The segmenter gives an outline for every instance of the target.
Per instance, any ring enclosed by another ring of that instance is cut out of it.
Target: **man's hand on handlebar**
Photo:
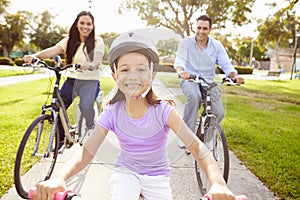
[[[233,77],[234,82],[240,84],[244,84],[244,78],[237,76],[234,78]]]
[[[190,79],[190,73],[186,71],[181,71],[179,72],[178,73],[179,77],[186,80]]]

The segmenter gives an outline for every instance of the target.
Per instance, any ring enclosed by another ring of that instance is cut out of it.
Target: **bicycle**
[[[223,78],[222,82],[218,83],[217,82],[207,83],[204,78],[193,75],[190,75],[190,79],[186,81],[192,81],[199,84],[199,89],[202,95],[201,106],[203,106],[203,112],[202,110],[200,121],[196,130],[196,136],[209,148],[218,164],[221,171],[224,179],[227,183],[229,175],[229,153],[226,136],[222,128],[218,122],[216,115],[212,113],[212,107],[211,90],[216,87],[225,83],[228,85],[239,85],[233,82],[230,78]],[[210,187],[209,182],[205,174],[198,165],[195,160],[195,168],[197,180],[199,186],[200,192],[204,195],[207,193]]]
[[[55,83],[53,89],[51,104],[44,104],[42,107],[42,112],[29,126],[25,132],[19,146],[16,157],[14,172],[14,181],[17,192],[22,198],[27,199],[30,186],[34,185],[41,181],[49,179],[53,171],[59,153],[63,153],[63,150],[59,152],[59,138],[60,136],[58,126],[58,119],[60,119],[65,133],[64,146],[66,149],[71,148],[73,144],[78,143],[82,145],[85,135],[77,135],[76,127],[71,125],[70,120],[63,101],[59,92],[59,88],[61,76],[61,72],[71,67],[75,70],[79,69],[80,65],[78,64],[70,64],[63,67],[52,67],[42,60],[37,59],[33,61],[33,65],[39,65],[55,72]],[[27,172],[26,176],[22,176]]]

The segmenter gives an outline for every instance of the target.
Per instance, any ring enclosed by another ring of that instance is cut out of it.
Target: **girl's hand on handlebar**
[[[36,186],[36,188],[34,194],[34,200],[42,200],[49,199],[53,200],[55,196],[56,193],[65,191],[66,189],[66,185],[64,179],[54,178],[40,183]]]
[[[235,200],[235,195],[226,187],[228,186],[216,185],[212,185],[212,186],[209,191],[208,194],[212,199],[213,200]]]

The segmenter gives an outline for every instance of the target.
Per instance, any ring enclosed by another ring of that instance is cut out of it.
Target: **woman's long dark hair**
[[[67,44],[66,55],[66,64],[71,64],[74,56],[81,42],[79,32],[76,26],[80,17],[83,16],[87,15],[92,18],[92,23],[94,28],[90,34],[89,35],[85,42],[85,44],[83,48],[87,47],[87,51],[90,61],[93,61],[94,54],[95,40],[95,31],[94,18],[92,14],[90,12],[86,11],[82,11],[77,15],[76,19],[73,23],[69,31],[69,39]]]

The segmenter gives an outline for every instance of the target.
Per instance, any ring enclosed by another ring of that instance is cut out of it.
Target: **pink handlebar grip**
[[[240,196],[236,196],[235,199],[236,200],[248,200],[247,196],[243,195],[238,195]],[[200,199],[203,200],[212,200],[212,198],[207,194],[205,195]]]
[[[64,200],[68,194],[68,193],[72,192],[71,190],[67,190],[63,192],[59,192],[55,194],[54,200]],[[34,187],[30,189],[28,193],[28,197],[29,199],[33,199],[34,195],[34,193],[36,189],[35,187]]]

